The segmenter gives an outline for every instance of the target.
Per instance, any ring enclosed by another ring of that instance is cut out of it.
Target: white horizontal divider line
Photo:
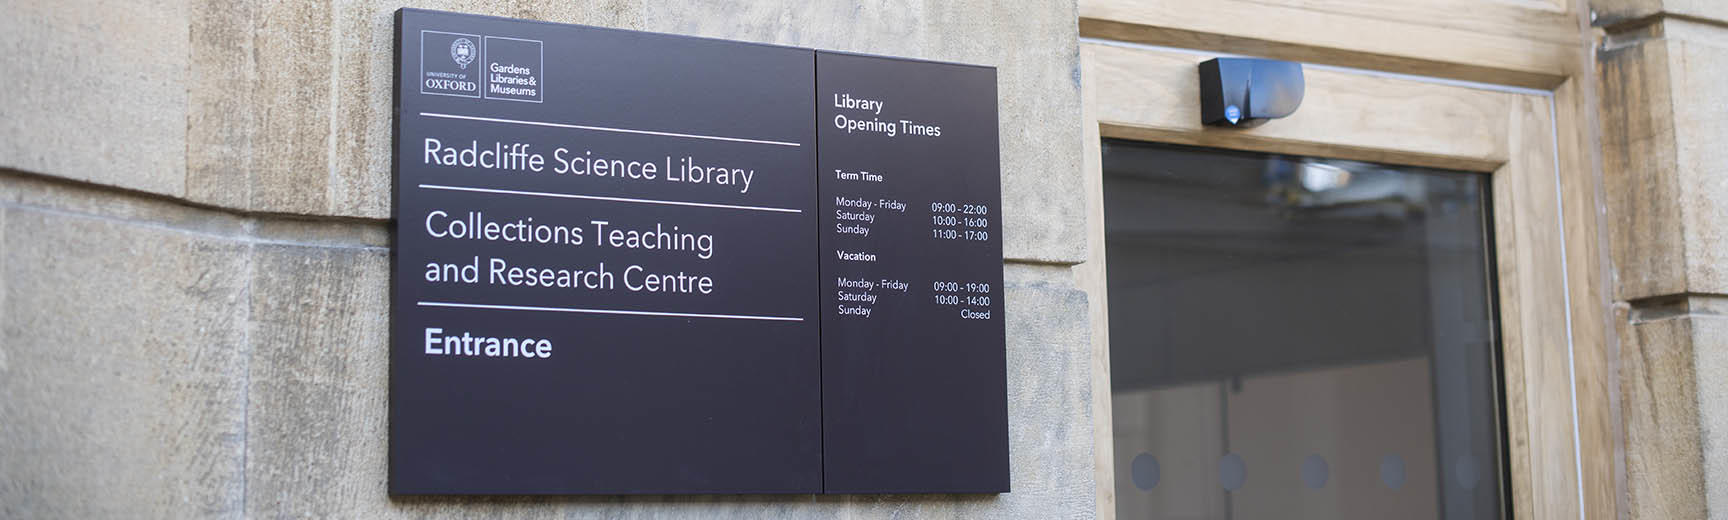
[[[584,125],[473,116],[426,112],[420,112],[421,116],[428,117],[523,125],[633,134],[723,141],[797,147],[802,143],[779,141],[680,133]]]
[[[802,317],[714,314],[624,310],[534,306],[502,305],[420,301],[417,305],[427,307],[443,307],[506,310],[575,313],[621,315],[728,319],[773,321],[805,321]]]
[[[802,213],[801,209],[736,205],[634,198],[543,192],[428,184],[419,184],[418,188],[427,189],[486,193],[531,196],[607,201],[711,208],[790,213]]]

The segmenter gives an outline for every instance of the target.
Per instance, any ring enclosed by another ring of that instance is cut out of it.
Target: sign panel
[[[822,267],[825,307],[822,318],[825,489],[837,493],[1004,492],[1008,490],[1004,338],[1002,318],[998,143],[994,69],[888,58],[817,52],[817,78]]]
[[[816,297],[813,63],[807,50],[408,10],[401,12],[400,79],[396,131],[396,235],[392,359],[391,488],[394,493],[807,493],[820,491],[818,331],[811,312]]]
[[[993,69],[827,54],[803,49],[406,9],[398,12],[391,372],[390,490],[394,494],[620,494],[1006,491],[1006,437],[997,180]],[[944,98],[889,87],[893,77],[859,80],[857,74],[917,74],[899,78],[966,86]],[[851,98],[826,95],[817,78],[856,85]],[[890,124],[901,137],[871,142],[861,133]],[[855,114],[840,127],[837,109]],[[932,473],[932,464],[964,466]],[[834,76],[816,70],[832,60]]]

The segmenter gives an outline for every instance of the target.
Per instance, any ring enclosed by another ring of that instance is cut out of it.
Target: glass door
[[[1368,163],[1104,139],[1102,157],[1117,518],[1126,519],[1419,519],[1504,518],[1508,508],[1502,402],[1488,175]]]

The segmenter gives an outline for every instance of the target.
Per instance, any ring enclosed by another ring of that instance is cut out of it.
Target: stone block
[[[1721,116],[1728,113],[1728,89],[1723,88],[1723,81],[1728,78],[1728,45],[1713,45],[1701,42],[1670,39],[1668,43],[1675,155],[1678,168],[1676,181],[1684,194],[1674,201],[1683,215],[1680,224],[1683,234],[1688,293],[1728,293],[1728,150],[1721,145],[1728,136],[1728,121]],[[1728,29],[1712,28],[1727,35]]]
[[[247,1],[199,3],[190,17],[190,66],[193,80],[186,123],[190,145],[186,150],[188,199],[245,210],[313,214],[326,213],[327,188],[331,174],[329,158],[336,145],[331,139],[332,96],[337,87],[333,74],[335,46],[344,44],[332,30],[330,1],[284,3]]]
[[[372,517],[385,511],[388,356],[388,251],[383,248],[352,248],[264,245],[256,246],[249,327],[254,349],[248,386],[248,409],[246,514],[252,517]]]
[[[243,483],[245,422],[247,247],[208,233],[170,228],[159,224],[4,202],[4,227],[0,229],[0,287],[0,462],[0,518],[164,518],[236,516],[240,513]]]
[[[185,178],[188,37],[186,20],[189,9],[184,1],[61,0],[0,2],[0,55],[7,56],[8,99],[0,105],[0,167],[174,196],[184,194]]]
[[[1610,216],[1610,242],[1619,281],[1617,298],[1627,300],[1685,293],[1728,293],[1728,178],[1721,174],[1728,169],[1728,153],[1719,146],[1722,136],[1728,136],[1728,123],[1717,116],[1728,109],[1728,92],[1719,87],[1720,78],[1728,74],[1728,45],[1672,38],[1655,38],[1600,53],[1601,67],[1604,175]]]
[[[1695,312],[1690,318],[1693,359],[1693,373],[1696,380],[1698,420],[1701,449],[1703,453],[1703,477],[1706,484],[1703,498],[1712,519],[1728,519],[1728,316],[1721,313],[1728,305],[1714,297],[1700,297],[1695,299],[1709,298],[1716,307],[1708,312]]]
[[[1680,226],[1681,210],[1672,202],[1680,198],[1683,187],[1676,183],[1678,164],[1675,156],[1673,127],[1669,113],[1651,108],[1670,106],[1667,64],[1668,48],[1664,42],[1652,41],[1599,53],[1604,184],[1609,214],[1617,216],[1608,221],[1611,251],[1618,274],[1617,299],[1625,300],[1682,292],[1685,286],[1684,245]]]
[[[1052,266],[1010,266],[1005,272],[1005,294],[1008,349],[1012,493],[1002,496],[1002,508],[985,515],[1036,518],[1062,518],[1094,514],[1096,496],[1093,447],[1091,344],[1087,294],[1074,286],[1069,268]]]
[[[1626,436],[1627,504],[1631,519],[1701,518],[1728,519],[1728,449],[1728,311],[1728,300],[1713,296],[1698,296],[1673,300],[1633,312],[1648,319],[1620,320],[1622,418]]]
[[[1672,12],[1697,18],[1710,20],[1720,23],[1728,22],[1728,4],[1717,0],[1665,0],[1666,9]]]
[[[1587,3],[1596,16],[1592,21],[1599,26],[1614,24],[1662,14],[1681,15],[1720,22],[1728,22],[1728,4],[1717,0],[1591,0]]]

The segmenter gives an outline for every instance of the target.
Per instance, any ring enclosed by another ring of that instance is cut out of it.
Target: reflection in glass
[[[1172,519],[1420,519],[1504,518],[1506,510],[1488,215],[1487,176],[1365,163],[1106,140],[1103,149],[1109,326],[1118,517]],[[1149,460],[1156,460],[1156,486],[1145,486]]]

